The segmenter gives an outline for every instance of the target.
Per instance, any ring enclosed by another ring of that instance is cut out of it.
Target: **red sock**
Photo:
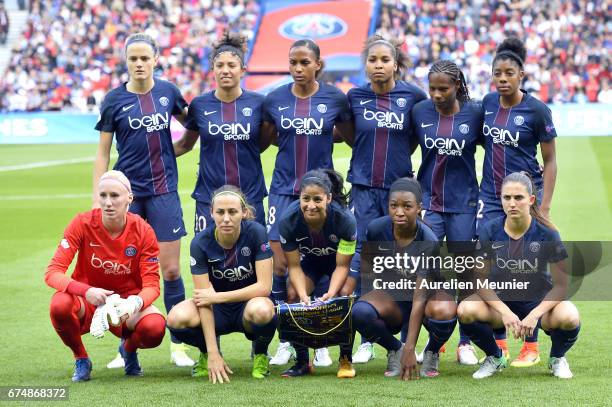
[[[50,310],[51,321],[56,331],[66,346],[68,346],[73,352],[75,359],[89,357],[81,339],[81,324],[77,315],[82,305],[76,296],[62,292],[56,292],[51,299]]]
[[[154,348],[160,345],[164,337],[166,324],[165,323],[165,318],[160,314],[155,313],[144,316],[136,325],[134,331],[132,331],[126,339],[124,347],[125,351],[130,352],[134,352],[138,349]]]

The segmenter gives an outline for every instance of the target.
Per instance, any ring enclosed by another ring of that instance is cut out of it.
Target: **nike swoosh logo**
[[[383,251],[387,251],[391,249],[388,248],[384,248],[380,246],[378,246],[378,250]]]
[[[504,247],[504,245],[502,244],[500,245],[492,245],[491,248],[495,250],[496,249],[498,249]]]
[[[282,107],[280,106],[279,105],[278,110],[281,111],[285,110],[289,108],[289,106]]]
[[[209,111],[211,112],[207,111],[204,111],[204,115],[207,116],[211,114],[216,113],[216,111]]]
[[[296,238],[297,243],[298,242],[309,238],[307,237],[303,237],[301,238]]]
[[[360,105],[364,105],[370,102],[371,102],[371,100],[367,100],[363,101],[364,100],[360,100]]]
[[[432,124],[427,124],[421,123],[421,128],[426,128],[432,126],[433,126],[433,122]]]
[[[221,258],[217,258],[219,259],[209,259],[209,262],[215,262],[222,261],[225,259]]]
[[[123,113],[124,112],[130,109],[134,106],[134,104],[130,104],[132,105],[124,106],[122,109]]]
[[[175,229],[173,229],[173,233],[178,233],[180,231],[181,227]]]
[[[90,242],[90,246],[93,247],[101,247],[101,246],[100,244],[96,244],[92,242]]]
[[[495,113],[492,111],[485,111],[485,115],[489,115]]]

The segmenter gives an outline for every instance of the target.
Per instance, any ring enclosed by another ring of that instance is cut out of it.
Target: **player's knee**
[[[50,314],[52,318],[62,317],[68,315],[69,315],[73,312],[74,300],[73,295],[63,292],[56,292],[53,296],[51,300],[50,307]]]
[[[177,305],[177,306],[173,307],[171,311],[168,314],[166,322],[167,326],[170,328],[180,329],[188,327],[188,323],[190,319],[188,312],[184,308]]]
[[[457,316],[456,307],[454,302],[448,301],[432,301],[427,303],[426,314],[429,318],[436,320],[451,320]]]
[[[270,302],[263,302],[263,301],[255,307],[250,311],[249,316],[250,322],[258,325],[262,325],[268,323],[273,319],[274,315],[274,308]]]
[[[469,301],[462,301],[457,307],[457,312],[456,310],[457,317],[461,323],[465,323],[468,324],[474,322],[476,318],[477,306],[473,302]]]
[[[560,324],[560,328],[564,330],[572,330],[576,328],[580,325],[580,316],[578,310],[571,302],[565,302],[558,305],[562,308],[558,312],[562,315],[559,316]]]
[[[180,272],[180,268],[178,264],[171,264],[165,266],[161,268],[162,276],[163,274],[163,279],[167,281],[172,281],[176,280],[181,277]]]
[[[155,313],[147,315],[140,320],[135,329],[140,332],[143,339],[143,348],[153,348],[159,346],[163,340],[165,332],[165,320],[163,316]]]
[[[374,307],[370,304],[364,301],[357,301],[352,308],[351,316],[354,326],[359,329],[362,329],[372,323],[376,320],[378,316]]]

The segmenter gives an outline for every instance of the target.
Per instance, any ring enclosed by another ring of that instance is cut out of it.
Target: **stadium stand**
[[[158,41],[161,49],[160,74],[180,87],[187,100],[212,88],[213,82],[207,72],[210,45],[225,28],[241,32],[253,40],[260,11],[260,2],[251,0],[94,0],[84,1],[33,0],[23,36],[12,43],[12,52],[6,70],[0,79],[0,112],[19,111],[95,111],[107,91],[128,78],[122,55],[123,40],[131,33],[144,30]],[[378,31],[390,37],[402,39],[414,65],[407,76],[424,86],[430,63],[440,58],[456,60],[465,71],[473,98],[480,98],[490,90],[490,65],[496,45],[507,35],[514,34],[524,39],[528,50],[524,87],[546,103],[566,103],[610,102],[610,33],[609,2],[605,0],[502,0],[384,0],[374,2],[380,6]]]

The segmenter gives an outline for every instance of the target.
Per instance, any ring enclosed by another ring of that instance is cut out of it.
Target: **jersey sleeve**
[[[351,88],[347,93],[347,100],[349,112],[348,111],[350,119],[352,122],[354,120],[354,116],[352,108],[353,108],[353,103],[352,101],[355,91],[353,90],[357,88]]]
[[[172,115],[176,115],[182,113],[183,111],[188,105],[180,91],[175,85],[171,84],[174,95],[174,103],[172,111]]]
[[[550,232],[550,240],[546,244],[548,245],[547,252],[547,263],[556,263],[568,258],[568,254],[564,245],[561,240],[560,236],[558,232],[554,230]]]
[[[141,275],[142,285],[142,289],[138,295],[143,299],[143,309],[152,304],[160,296],[159,269],[159,249],[155,234],[152,228],[146,223],[144,230],[144,235],[142,238],[142,248],[140,252],[139,266]]]
[[[192,275],[201,275],[209,273],[208,262],[208,258],[204,250],[203,251],[199,244],[200,239],[194,238],[191,243],[190,248],[190,263],[191,271]]]
[[[420,88],[416,86],[414,86],[415,100],[415,104],[427,99],[428,97],[426,93]]]
[[[556,131],[552,119],[552,114],[550,109],[546,105],[542,104],[543,105],[538,104],[538,107],[536,111],[537,118],[534,130],[536,136],[540,142],[548,142],[557,137]]]
[[[81,222],[81,215],[76,215],[65,229],[63,236],[48,266],[44,277],[46,284],[58,291],[65,292],[76,295],[85,296],[86,291],[91,287],[83,282],[77,282],[65,274],[80,247],[83,238],[83,234]]]
[[[351,111],[347,95],[346,95],[339,90],[336,96],[338,100],[339,110],[337,121],[340,122],[349,122],[352,118]]]
[[[185,127],[186,129],[199,132],[199,128],[197,123],[198,105],[197,98],[195,98],[190,105],[188,109],[187,118],[186,117]]]
[[[339,238],[346,241],[356,241],[356,221],[354,217],[353,217],[347,209],[347,213],[344,213],[342,217],[342,225],[339,232],[340,232]]]
[[[105,98],[102,103],[100,110],[100,117],[95,127],[96,130],[103,132],[113,133],[115,130],[114,122],[113,99],[113,93],[109,93]]]
[[[267,234],[266,228],[258,223],[254,223],[253,232],[253,239],[255,247],[252,248],[255,255],[255,261],[264,260],[272,257],[272,253]]]
[[[289,217],[283,217],[280,221],[279,226],[280,240],[282,249],[286,252],[290,252],[298,249],[298,244],[296,240],[294,231],[292,229],[291,225],[291,221]]]

